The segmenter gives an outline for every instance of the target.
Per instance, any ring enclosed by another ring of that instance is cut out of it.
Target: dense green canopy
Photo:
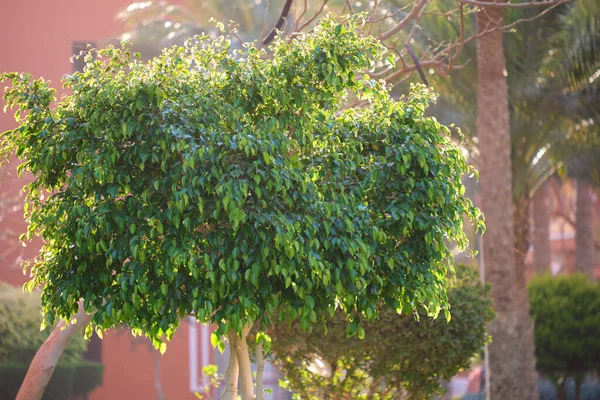
[[[259,320],[266,327],[272,315],[298,320],[304,329],[332,314],[339,305],[350,317],[350,333],[365,334],[358,324],[358,315],[374,318],[382,301],[402,312],[422,306],[433,315],[447,305],[444,279],[452,258],[445,244],[453,241],[462,249],[468,244],[462,230],[464,215],[483,229],[480,213],[465,196],[460,176],[471,171],[460,149],[450,141],[448,129],[423,113],[433,96],[417,86],[409,97],[394,101],[383,83],[371,79],[364,71],[383,61],[385,50],[376,39],[356,33],[357,16],[337,20],[328,16],[309,34],[275,43],[270,54],[249,44],[243,51],[231,51],[229,38],[196,38],[144,64],[126,49],[109,48],[88,54],[85,72],[66,77],[63,84],[74,92],[56,102],[48,82],[27,75],[5,74],[0,78],[13,81],[4,96],[9,106],[16,107],[19,127],[2,135],[3,157],[14,151],[25,160],[21,168],[36,175],[29,186],[29,236],[40,235],[45,243],[39,259],[33,264],[31,286],[43,285],[43,307],[48,322],[72,316],[81,297],[87,311],[96,311],[92,321],[100,331],[122,323],[153,338],[156,344],[174,332],[180,317],[194,312],[200,321],[217,323],[219,334]],[[363,108],[347,107],[356,99],[364,100]]]

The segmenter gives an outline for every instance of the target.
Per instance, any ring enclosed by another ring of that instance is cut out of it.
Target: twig
[[[319,9],[315,12],[313,16],[301,26],[298,29],[298,31],[302,31],[302,29],[303,29],[315,20],[318,15],[320,15],[323,10],[325,6],[328,2],[330,0],[323,0]]]
[[[298,27],[301,20],[304,16],[307,10],[307,0],[304,0],[303,5],[303,10],[302,12],[299,16],[296,21],[295,28],[296,31],[298,31]]]
[[[544,7],[549,7],[572,2],[577,0],[552,0],[534,1],[522,3],[506,3],[494,1],[492,2],[488,2],[476,0],[457,0],[461,3],[474,6],[489,8],[514,8],[516,9],[521,8]]]
[[[400,22],[390,29],[384,33],[377,38],[382,41],[387,40],[407,25],[411,21],[417,17],[429,2],[429,0],[419,0],[417,4],[413,8]]]

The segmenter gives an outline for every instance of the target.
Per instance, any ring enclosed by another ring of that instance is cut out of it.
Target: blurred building
[[[547,200],[550,212],[549,228],[550,240],[550,261],[549,270],[553,275],[576,272],[575,266],[576,260],[576,246],[575,242],[576,230],[576,181],[571,179],[564,180],[552,179],[549,182],[550,189],[547,193]],[[596,245],[596,262],[592,269],[596,280],[600,279],[600,191],[595,187],[592,196],[592,223],[594,231],[594,238]],[[535,273],[534,263],[535,253],[534,226],[533,221],[530,221],[531,226],[529,250],[526,257],[528,279]],[[532,213],[536,211],[532,203]]]

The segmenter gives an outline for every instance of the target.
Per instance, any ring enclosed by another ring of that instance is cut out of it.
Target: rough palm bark
[[[530,224],[529,220],[530,202],[528,195],[524,195],[515,201],[514,214],[514,239],[515,243],[514,262],[515,267],[514,300],[516,319],[515,368],[514,373],[517,378],[516,395],[515,399],[537,399],[539,395],[537,391],[537,379],[534,337],[534,325],[530,315],[530,308],[526,282],[526,257],[530,243]]]
[[[575,241],[576,247],[575,251],[576,255],[576,271],[584,273],[589,275],[591,279],[595,279],[593,273],[596,261],[595,247],[593,226],[592,201],[592,193],[590,184],[584,180],[577,180],[576,209],[576,230]]]
[[[91,315],[86,314],[82,305],[80,302],[79,311],[75,314],[73,323],[67,325],[63,321],[56,326],[48,338],[37,351],[33,359],[17,396],[15,400],[40,400],[42,397],[55,368],[65,348],[72,338],[83,330],[89,323],[91,319]]]
[[[551,210],[552,205],[551,196],[550,182],[544,182],[535,193],[533,197],[533,214],[534,234],[533,238],[535,255],[534,259],[535,269],[535,273],[543,273],[549,269],[551,262],[550,230],[549,230]]]
[[[477,116],[477,133],[479,141],[480,159],[480,180],[482,192],[482,208],[486,218],[487,229],[483,242],[484,280],[491,284],[491,294],[498,317],[488,328],[494,340],[487,350],[487,371],[486,398],[491,399],[534,399],[538,397],[536,384],[527,379],[536,373],[533,371],[523,376],[516,373],[517,361],[516,352],[520,350],[520,345],[517,339],[517,316],[516,307],[517,301],[522,301],[522,294],[517,298],[516,275],[514,259],[513,203],[510,149],[510,132],[508,98],[504,52],[501,32],[496,31],[479,37],[477,45],[478,75]],[[477,33],[492,29],[503,22],[503,10],[499,8],[484,8],[477,15]],[[533,355],[533,346],[529,349]]]
[[[515,399],[516,377],[514,373],[514,353],[516,321],[514,310],[514,285],[515,277],[513,253],[512,184],[510,157],[510,133],[507,89],[502,34],[498,31],[479,38],[477,44],[478,80],[477,103],[477,132],[480,153],[479,164],[482,203],[481,207],[486,217],[487,229],[483,241],[484,279],[491,284],[491,295],[498,317],[488,327],[494,341],[487,348],[486,399]],[[503,10],[490,8],[479,12],[477,16],[477,29],[479,33],[494,25],[501,23],[503,16]]]

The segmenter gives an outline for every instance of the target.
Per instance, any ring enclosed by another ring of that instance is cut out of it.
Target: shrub
[[[567,378],[573,378],[578,388],[586,373],[600,370],[600,304],[600,285],[590,282],[586,276],[579,274],[566,275],[555,277],[545,274],[533,278],[528,287],[532,318],[535,324],[535,340],[537,363],[537,369],[556,383],[559,392],[564,391]]]
[[[22,289],[0,282],[0,362],[15,361],[29,364],[38,348],[46,339],[50,333],[50,327],[40,331],[42,320],[40,295],[37,291],[31,294],[23,293]],[[66,348],[61,360],[67,362],[73,362],[81,360],[86,348],[86,342],[81,335],[72,340]]]
[[[379,399],[395,399],[405,395],[424,398],[441,392],[440,379],[448,380],[461,370],[469,367],[472,360],[489,340],[485,327],[494,315],[488,295],[488,288],[480,283],[476,271],[467,266],[457,266],[457,278],[450,283],[448,294],[452,317],[449,322],[442,318],[435,319],[424,317],[419,319],[412,315],[400,315],[392,308],[385,308],[376,322],[363,322],[366,335],[364,340],[347,336],[345,319],[342,313],[336,313],[335,317],[323,327],[316,327],[311,334],[302,333],[296,325],[281,324],[273,327],[270,333],[273,340],[272,347],[277,364],[282,368],[288,387],[304,399],[339,398],[365,399],[368,393]],[[333,367],[330,377],[310,372],[308,366],[313,370],[319,363]]]
[[[95,388],[101,385],[104,371],[104,365],[96,362],[82,362],[76,368],[73,389],[73,395],[85,397],[89,393]]]

